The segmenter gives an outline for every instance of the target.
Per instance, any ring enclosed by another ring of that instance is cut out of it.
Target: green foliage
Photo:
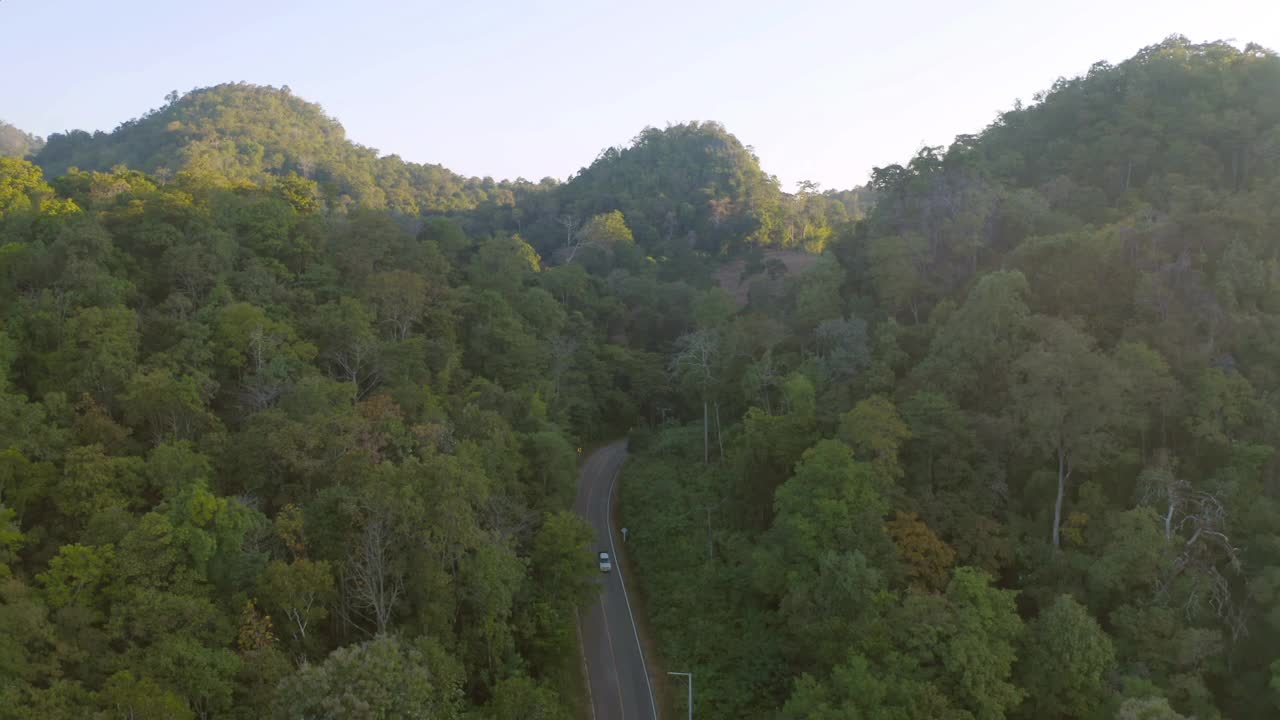
[[[564,187],[564,202],[585,217],[620,210],[639,244],[652,248],[672,248],[690,240],[699,248],[717,252],[739,238],[765,245],[778,235],[778,214],[781,197],[776,181],[764,174],[753,154],[717,123],[689,123],[661,129],[647,128],[626,149],[608,148],[592,165],[582,170]]]
[[[494,698],[489,707],[487,716],[495,720],[567,720],[572,716],[562,706],[554,693],[544,687],[540,687],[527,677],[514,677],[503,681],[495,689]]]
[[[829,549],[857,550],[871,556],[885,552],[887,541],[882,521],[889,508],[888,495],[892,487],[892,477],[881,473],[873,465],[854,461],[852,449],[836,440],[823,440],[803,454],[793,476],[778,488],[775,495],[775,516],[765,545],[761,548],[770,558],[764,564],[761,580],[772,594],[782,595],[798,575],[811,570]]]
[[[412,643],[393,637],[379,637],[364,643],[336,650],[320,664],[305,668],[282,684],[274,709],[274,716],[284,720],[303,717],[339,717],[367,720],[390,717],[427,717],[444,719],[461,717],[458,701],[461,683],[460,671],[439,647],[427,640]]]
[[[857,224],[800,231],[829,254],[784,288],[758,286],[737,319],[749,339],[704,322],[671,350],[689,395],[731,416],[723,460],[696,468],[705,410],[690,401],[642,444],[622,486],[624,519],[633,529],[640,585],[668,660],[739,694],[697,703],[705,717],[861,717],[1260,717],[1274,714],[1280,515],[1268,464],[1280,437],[1280,419],[1267,400],[1280,389],[1275,250],[1280,104],[1280,59],[1267,49],[1170,38],[1117,65],[1098,63],[1083,77],[1059,80],[1030,106],[1011,109],[985,130],[872,173],[873,206]],[[790,212],[818,196],[804,187],[780,206],[782,238],[795,238]],[[724,664],[725,647],[753,647],[772,662]],[[618,202],[640,243],[653,247],[641,212]],[[742,277],[765,271],[764,252],[744,252]],[[751,621],[776,638],[764,647],[741,624]],[[610,154],[591,170],[621,169],[623,156]],[[726,524],[704,508],[732,507]],[[692,347],[714,350],[699,364]]]
[[[825,193],[809,182],[787,195],[736,138],[714,122],[644,130],[630,147],[608,150],[566,183],[467,179],[348,143],[339,124],[286,90],[231,84],[193,91],[110,133],[57,134],[44,146],[0,123],[0,717],[526,716],[563,717],[576,704],[574,612],[594,591],[589,529],[569,513],[580,447],[629,432],[634,456],[620,483],[629,554],[662,658],[697,675],[699,718],[1265,717],[1276,712],[1280,515],[1272,458],[1280,444],[1280,260],[1276,259],[1280,61],[1268,50],[1171,38],[1116,66],[1099,63],[975,134],[874,172],[869,188]]]
[[[858,403],[852,410],[841,416],[839,436],[854,449],[856,454],[874,464],[880,473],[895,480],[901,479],[902,471],[899,465],[898,455],[901,444],[911,438],[911,431],[901,419],[893,403],[882,395],[874,395]]]
[[[166,690],[150,678],[136,676],[128,670],[113,674],[98,696],[98,703],[108,718],[112,715],[147,720],[191,720],[196,716],[175,693]]]
[[[1019,676],[1029,695],[1024,711],[1031,717],[1066,718],[1089,717],[1107,701],[1108,692],[1104,677],[1114,668],[1115,656],[1112,642],[1085,608],[1068,595],[1061,595],[1030,625],[1026,647],[1019,665]]]
[[[932,687],[925,683],[878,672],[864,657],[856,655],[834,669],[830,681],[821,684],[810,675],[801,676],[782,710],[781,717],[791,720],[839,720],[853,718],[860,720],[906,720],[919,717],[940,717],[945,708],[945,702]]]
[[[103,171],[120,164],[163,177],[187,172],[218,182],[247,180],[261,183],[274,175],[287,178],[291,173],[319,181],[326,195],[335,201],[414,214],[423,211],[445,211],[474,207],[486,194],[477,181],[467,181],[439,166],[406,163],[395,156],[379,157],[377,151],[348,142],[341,124],[324,114],[320,107],[292,95],[288,90],[239,83],[196,89],[135,120],[123,123],[112,133],[74,131],[51,136],[36,158],[51,176],[63,175],[71,167]]]
[[[953,615],[944,631],[945,643],[937,652],[937,660],[946,671],[939,681],[955,704],[971,711],[976,718],[1000,718],[1017,705],[1026,692],[1011,682],[1017,642],[1022,633],[1023,625],[1014,605],[1015,592],[991,587],[989,576],[971,568],[957,568],[946,590],[945,597]]]
[[[603,342],[616,309],[593,274],[574,298],[551,293],[537,252],[514,233],[494,232],[473,239],[458,221],[433,217],[415,240],[399,213],[476,208],[488,191],[443,172],[402,163],[347,144],[336,124],[285,92],[227,85],[191,94],[107,136],[58,135],[42,163],[82,165],[49,184],[29,161],[0,158],[0,484],[0,580],[11,590],[0,623],[27,627],[3,651],[16,679],[1,690],[22,715],[83,717],[97,710],[142,715],[248,717],[306,683],[330,681],[297,668],[356,647],[371,634],[399,633],[408,648],[427,636],[441,638],[430,657],[449,674],[436,704],[451,713],[489,706],[503,687],[502,713],[565,707],[571,702],[574,606],[589,601],[594,573],[582,522],[563,513],[575,493],[579,444],[654,407],[656,395],[633,405],[617,381],[661,393],[655,357]],[[620,217],[604,216],[593,227],[625,243]],[[669,284],[641,265],[638,270],[655,291],[647,313]],[[519,668],[538,683],[535,690],[503,683]],[[334,660],[333,674],[357,673],[365,659]],[[658,346],[672,338],[659,332],[645,341]]]

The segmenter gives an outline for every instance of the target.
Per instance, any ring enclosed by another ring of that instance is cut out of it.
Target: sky
[[[438,163],[464,175],[566,179],[608,147],[625,145],[645,127],[695,120],[718,120],[758,154],[763,167],[791,191],[803,179],[834,190],[864,183],[873,167],[906,161],[923,145],[947,145],[956,134],[978,132],[1019,99],[1028,102],[1057,78],[1083,74],[1095,60],[1118,62],[1176,32],[1197,42],[1222,39],[1280,49],[1280,3],[1273,0],[1028,2],[1024,0],[929,2],[632,0],[442,2],[375,0],[221,0],[214,2],[63,0],[0,0],[0,35],[6,66],[0,77],[0,118],[39,136],[70,129],[107,130],[164,103],[164,94],[233,81],[286,86],[339,120],[353,141],[414,161]]]

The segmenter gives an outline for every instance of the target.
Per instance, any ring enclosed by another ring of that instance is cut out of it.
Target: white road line
[[[648,690],[651,704],[652,717],[657,720],[656,704],[653,694],[647,663],[644,658],[642,645],[638,636],[638,632],[629,601],[621,568],[621,564],[619,560],[618,565],[618,577],[622,588],[636,643],[637,651],[639,652],[644,676]],[[611,523],[611,515],[613,492],[614,486],[621,469],[621,464],[614,474],[610,482],[606,514],[606,520],[608,531],[610,547],[614,557],[618,557],[614,544]]]
[[[575,615],[577,619],[576,631],[579,643],[583,670],[587,685],[589,703],[592,719],[596,720],[596,714],[592,688],[590,678],[590,667],[589,667],[581,630],[581,617],[579,609],[575,606]]]
[[[608,642],[610,658],[614,668],[615,686],[618,694],[619,704],[619,712],[625,720],[625,703],[621,689],[621,675],[617,668],[616,657],[609,629],[608,617],[603,598],[603,594],[599,599],[607,641]]]

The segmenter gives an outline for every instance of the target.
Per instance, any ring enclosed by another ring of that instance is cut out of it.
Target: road
[[[601,574],[602,589],[598,598],[591,606],[579,609],[579,627],[593,716],[597,720],[658,720],[650,679],[640,643],[618,553],[622,543],[621,534],[612,526],[611,509],[618,475],[627,455],[626,441],[619,441],[595,451],[585,462],[581,471],[575,507],[576,512],[588,520],[595,531],[593,554],[605,549],[613,559],[613,571]]]

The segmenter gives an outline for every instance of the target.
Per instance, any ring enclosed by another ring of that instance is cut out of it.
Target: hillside
[[[38,152],[44,143],[42,139],[27,133],[4,121],[0,121],[0,157],[8,157],[23,158]]]
[[[618,209],[626,217],[638,243],[650,248],[691,248],[716,254],[748,246],[806,247],[820,252],[834,227],[859,217],[864,209],[855,190],[847,194],[804,192],[794,196],[782,192],[776,179],[762,171],[758,158],[721,124],[692,122],[659,129],[645,128],[628,147],[608,149],[566,183],[557,194],[563,208],[582,217]]]
[[[704,718],[969,717],[1016,718],[1273,717],[1280,672],[1276,577],[1280,577],[1280,413],[1280,341],[1280,60],[1268,50],[1173,37],[1116,65],[1097,64],[1083,77],[1059,80],[1032,105],[1011,109],[990,127],[873,173],[876,204],[863,222],[840,231],[826,257],[740,313],[716,314],[710,302],[693,308],[700,327],[672,349],[689,425],[635,433],[631,447],[640,453],[623,488],[624,523],[637,530],[633,550],[665,658],[703,679],[696,714]]]
[[[491,720],[584,716],[578,611],[598,597],[591,528],[571,512],[581,449],[628,436],[630,457],[617,480],[628,584],[666,666],[696,677],[695,715],[703,720],[1268,718],[1280,708],[1280,209],[1280,59],[1267,49],[1171,39],[1065,80],[981,130],[874,172],[866,189],[784,192],[743,143],[716,122],[650,128],[565,180],[487,182],[400,161],[349,142],[338,122],[286,90],[233,84],[194,91],[108,133],[55,135],[32,160],[0,156],[0,718],[177,718],[420,717]]]
[[[380,157],[376,151],[347,140],[343,127],[317,105],[296,97],[289,90],[239,83],[198,89],[181,96],[172,93],[164,106],[122,124],[110,133],[77,131],[52,135],[35,160],[53,178],[74,167],[90,171],[106,171],[119,164],[167,179],[184,170],[235,180],[261,181],[266,177],[295,173],[317,182],[325,193],[337,202],[413,215],[471,209],[487,197],[480,180],[465,179],[440,166],[407,163],[394,156]]]
[[[866,191],[784,194],[739,140],[716,123],[693,123],[643,131],[629,147],[608,149],[566,183],[467,179],[440,166],[409,163],[351,142],[339,122],[288,90],[238,83],[198,89],[184,95],[170,95],[166,104],[107,133],[76,131],[52,135],[35,159],[49,177],[59,177],[72,168],[103,173],[120,164],[167,181],[181,172],[257,182],[294,173],[317,183],[323,195],[336,205],[389,210],[412,218],[429,214],[452,214],[473,232],[518,232],[546,256],[564,244],[566,220],[579,227],[596,215],[622,210],[638,244],[658,254],[694,250],[716,254],[758,244],[821,250],[837,225],[861,216],[869,204]]]

